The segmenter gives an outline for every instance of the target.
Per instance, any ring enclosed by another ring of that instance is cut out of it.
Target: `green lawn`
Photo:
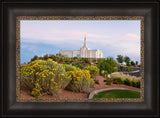
[[[133,91],[129,90],[121,90],[117,89],[115,90],[109,90],[101,92],[97,93],[99,94],[94,95],[93,99],[94,98],[140,98],[140,92]]]

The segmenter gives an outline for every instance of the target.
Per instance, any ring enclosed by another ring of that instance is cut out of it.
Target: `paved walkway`
[[[93,89],[92,87],[90,90],[90,92],[91,92],[95,90],[109,88],[115,88],[113,87],[120,88],[126,88],[138,91],[140,91],[140,89],[138,88],[133,87],[121,84],[117,84],[105,85],[105,81],[104,83],[105,78],[102,76],[96,76],[96,78],[99,82],[99,84],[95,84]],[[78,98],[76,99],[82,98],[80,99],[84,98],[88,98],[89,94],[90,93],[86,94],[88,93],[78,93],[66,90],[62,90],[62,94],[58,97],[46,95],[41,97],[42,98],[64,98],[62,99],[66,98],[70,99],[74,99]],[[27,91],[21,90],[21,98],[35,98],[31,96],[30,95]]]

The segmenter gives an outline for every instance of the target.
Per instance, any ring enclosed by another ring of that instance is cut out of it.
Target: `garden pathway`
[[[99,82],[99,84],[95,84],[93,88],[90,89],[90,93],[91,92],[95,90],[107,88],[111,88],[115,87],[122,88],[126,88],[138,91],[141,91],[139,90],[141,89],[137,88],[134,87],[121,84],[117,84],[105,85],[105,81],[104,83],[105,78],[102,76],[96,76],[96,78]],[[62,94],[58,97],[46,95],[41,97],[42,98],[64,98],[62,99],[66,98],[70,99],[74,99],[78,98],[76,99],[82,98],[80,99],[84,98],[88,98],[89,94],[85,93],[78,93],[66,90],[62,90]],[[30,95],[27,91],[21,90],[20,92],[21,98],[35,98],[31,96]]]

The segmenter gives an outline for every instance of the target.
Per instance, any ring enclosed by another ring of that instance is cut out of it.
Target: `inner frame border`
[[[144,16],[16,16],[16,102],[123,102],[121,103],[130,102],[144,102]],[[75,99],[69,99],[51,98],[44,99],[38,98],[39,99],[35,98],[24,99],[20,98],[20,20],[140,20],[141,22],[141,32],[141,43],[140,51],[141,59],[141,75],[140,92],[140,98],[115,98],[97,99],[79,99],[81,98]]]

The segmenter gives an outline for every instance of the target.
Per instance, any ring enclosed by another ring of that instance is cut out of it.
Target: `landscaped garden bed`
[[[89,65],[89,60],[84,58],[84,59],[77,58],[69,59],[68,57],[66,62],[65,57],[59,57],[62,55],[58,55],[58,57],[54,57],[55,62],[53,59],[48,57],[48,58],[44,57],[41,59],[37,57],[37,59],[32,59],[32,61],[26,64],[21,65],[21,75],[20,88],[21,98],[67,98],[71,99],[88,98],[90,93],[95,90],[97,90],[107,88],[115,88],[113,87],[122,88],[128,88],[133,90],[140,91],[140,78],[134,77],[127,75],[123,75],[118,73],[113,75],[111,74],[112,73],[117,71],[116,62],[113,58],[107,58],[104,60],[99,59],[97,63],[94,65]],[[108,78],[108,74],[110,74],[112,78]]]
[[[43,99],[48,98],[54,98],[69,99],[80,99],[78,98],[82,99],[85,99],[89,97],[89,94],[91,92],[95,90],[97,90],[107,88],[116,88],[114,87],[119,88],[124,88],[131,89],[136,91],[140,91],[140,89],[135,87],[125,85],[121,84],[116,84],[106,85],[105,81],[104,83],[105,78],[102,76],[96,76],[96,77],[99,82],[99,84],[95,84],[93,88],[90,89],[89,93],[85,93],[79,93],[68,90],[63,89],[61,92],[61,95],[57,96],[54,96],[46,95],[39,97]],[[35,98],[31,96],[29,92],[26,90],[21,90],[21,98],[27,98],[25,99],[30,98],[35,99]]]

